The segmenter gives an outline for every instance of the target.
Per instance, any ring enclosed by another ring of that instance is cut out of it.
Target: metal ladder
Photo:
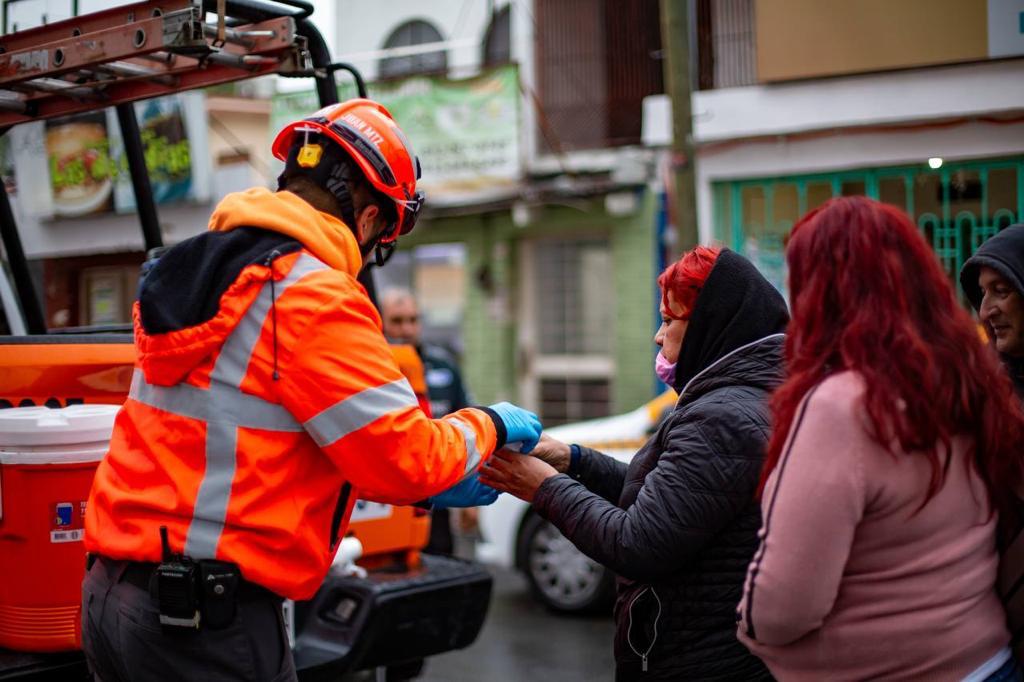
[[[149,0],[0,36],[0,129],[19,123],[80,113],[134,101],[274,73],[285,75],[310,75],[313,69],[305,37],[296,32],[296,19],[303,20],[308,13],[290,13],[292,8],[305,9],[308,3],[284,0],[272,5],[255,0]],[[217,12],[216,22],[206,22],[207,11]],[[288,10],[275,17],[268,7]]]

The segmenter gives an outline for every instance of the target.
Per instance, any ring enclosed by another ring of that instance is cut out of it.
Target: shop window
[[[832,187],[831,183],[826,181],[818,181],[816,182],[808,182],[806,186],[806,210],[810,210],[816,208],[824,203],[833,196]]]
[[[613,298],[611,253],[607,240],[569,240],[546,242],[537,252],[538,275],[536,309],[539,315],[540,351],[545,354],[597,354],[610,352],[610,331],[613,327]]]
[[[901,209],[905,210],[907,202],[906,182],[902,176],[895,177],[884,177],[879,180],[879,200],[885,203],[893,205]]]
[[[1024,201],[1024,197],[1018,197],[1018,193],[1020,168],[1006,167],[993,169],[988,174],[985,214],[986,222],[985,229],[978,231],[972,240],[972,253],[985,240],[999,231],[1020,220],[1024,220],[1024,215],[1019,215],[1015,212]]]
[[[781,237],[786,236],[798,219],[800,214],[798,187],[792,183],[779,183],[774,188],[772,194],[772,210],[771,215],[772,219],[771,232]]]
[[[607,379],[579,379],[545,378],[540,381],[540,413],[545,426],[549,426],[602,417],[610,414],[611,406],[610,383]]]
[[[516,330],[519,344],[520,398],[539,413],[545,423],[559,423],[609,415],[611,408],[610,395],[614,365],[612,354],[615,302],[613,267],[610,241],[601,237],[586,237],[575,239],[540,239],[523,241],[521,248],[520,267],[521,297],[520,322]]]
[[[866,194],[866,183],[861,180],[849,180],[841,182],[840,191],[841,196],[858,196]]]
[[[914,211],[912,216],[928,241],[934,246],[941,235],[940,231],[942,222],[942,184],[940,175],[936,173],[922,173],[915,176],[914,180],[913,199]]]
[[[791,217],[797,213],[798,195],[795,185],[781,183],[744,187],[741,193],[743,240],[742,251],[780,291],[784,290],[785,273],[784,254],[784,241],[792,226]],[[782,212],[782,219],[776,219],[776,209]]]

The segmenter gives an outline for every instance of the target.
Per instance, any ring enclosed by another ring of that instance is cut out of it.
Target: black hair
[[[364,187],[373,204],[377,206],[386,225],[394,226],[397,220],[397,210],[393,200],[375,189],[355,161],[341,146],[319,134],[301,136],[297,134],[289,151],[284,170],[278,178],[278,190],[287,189],[290,180],[299,176],[306,177],[337,200],[341,213],[340,217],[351,229],[356,230],[355,215],[362,206],[356,206],[356,198]],[[318,164],[312,168],[301,166],[297,161],[300,150],[308,142],[312,144],[320,144],[323,148],[323,154]]]

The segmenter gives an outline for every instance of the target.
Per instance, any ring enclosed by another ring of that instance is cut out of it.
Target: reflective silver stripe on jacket
[[[406,378],[401,379],[379,386],[365,389],[326,408],[302,425],[320,447],[325,447],[364,427],[388,413],[399,409],[414,408],[419,409],[418,399]]]
[[[476,431],[468,424],[457,418],[448,418],[446,421],[457,427],[464,435],[466,446],[467,458],[464,470],[464,477],[474,472],[481,461],[482,457],[476,443],[477,437]]]
[[[168,387],[148,384],[139,370],[134,372],[129,397],[153,408],[206,423],[205,466],[186,540],[185,553],[195,559],[214,558],[224,525],[236,468],[238,429],[245,428],[284,432],[300,432],[304,429],[283,406],[241,391],[240,387],[271,308],[271,284],[268,280],[231,334],[227,338],[214,365],[208,390],[183,383]],[[290,287],[310,273],[327,268],[326,264],[304,252],[298,258],[287,276],[273,285],[275,301]]]

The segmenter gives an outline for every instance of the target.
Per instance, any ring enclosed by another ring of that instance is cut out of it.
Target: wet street
[[[495,581],[490,608],[485,625],[478,639],[469,648],[430,658],[420,679],[426,682],[526,682],[534,680],[557,680],[561,682],[583,680],[600,682],[613,679],[614,669],[612,650],[613,623],[610,615],[579,617],[558,616],[548,611],[531,597],[525,579],[518,573],[492,568]]]

